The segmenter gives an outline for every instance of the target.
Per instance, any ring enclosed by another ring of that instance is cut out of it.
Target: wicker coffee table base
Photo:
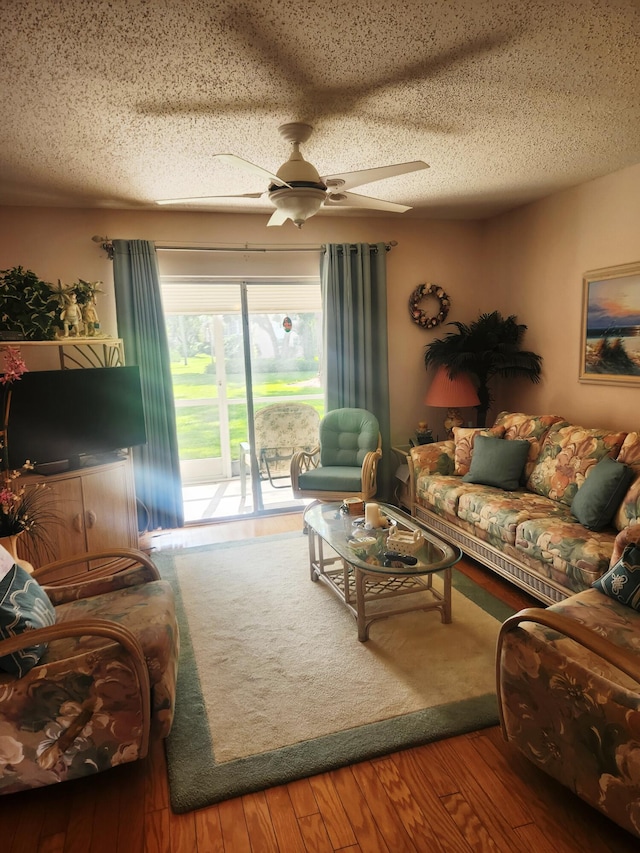
[[[402,575],[393,573],[393,568],[386,574],[369,572],[351,564],[335,553],[325,556],[325,541],[313,528],[308,527],[310,571],[311,580],[324,582],[355,617],[359,640],[364,643],[369,637],[369,626],[375,621],[394,615],[423,610],[439,610],[442,623],[451,623],[451,567],[442,569],[443,581],[443,593],[433,587],[433,572],[425,568],[425,575]],[[424,597],[410,606],[398,607],[378,606],[379,602],[424,592],[429,593],[429,600],[425,604]]]

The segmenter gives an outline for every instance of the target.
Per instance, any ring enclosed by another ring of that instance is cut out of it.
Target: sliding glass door
[[[319,280],[254,280],[226,281],[163,277],[162,286],[171,356],[178,433],[187,522],[294,507],[287,470],[286,451],[276,450],[275,460],[256,446],[256,414],[275,404],[302,403],[323,413],[321,333],[322,322]],[[277,447],[277,408],[258,420],[269,421],[276,433],[269,447]]]

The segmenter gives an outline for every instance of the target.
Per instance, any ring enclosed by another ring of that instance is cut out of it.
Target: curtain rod
[[[156,248],[163,251],[224,252],[228,253],[237,252],[245,253],[250,252],[262,253],[281,252],[318,252],[326,250],[326,243],[318,246],[294,247],[261,247],[248,244],[241,246],[193,246],[156,243]],[[101,248],[106,252],[111,261],[113,257],[114,251],[112,238],[97,236],[92,236],[92,241],[101,244]],[[385,244],[385,248],[388,252],[399,243],[393,240]],[[372,249],[377,244],[369,244]]]
[[[192,252],[220,252],[231,253],[236,252],[245,253],[249,252],[256,253],[279,252],[318,252],[322,250],[322,246],[301,248],[289,247],[243,247],[211,247],[189,246],[173,246],[160,244],[156,244],[156,248],[161,251]]]

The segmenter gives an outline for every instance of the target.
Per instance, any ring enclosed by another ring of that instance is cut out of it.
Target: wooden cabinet
[[[47,531],[53,548],[53,556],[46,553],[42,545],[25,535],[20,538],[19,554],[37,567],[54,560],[102,550],[109,548],[138,547],[138,541],[136,504],[131,460],[128,457],[114,462],[48,476],[29,475],[22,477],[24,486],[43,484],[51,491],[58,520],[50,525]]]

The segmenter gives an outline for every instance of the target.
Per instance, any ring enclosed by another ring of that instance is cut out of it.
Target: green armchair
[[[328,412],[319,424],[319,446],[310,452],[301,451],[295,454],[291,461],[291,478],[293,494],[295,498],[311,498],[324,501],[337,501],[352,496],[367,500],[375,495],[377,487],[377,467],[382,455],[378,420],[372,413],[360,408],[343,408]]]

